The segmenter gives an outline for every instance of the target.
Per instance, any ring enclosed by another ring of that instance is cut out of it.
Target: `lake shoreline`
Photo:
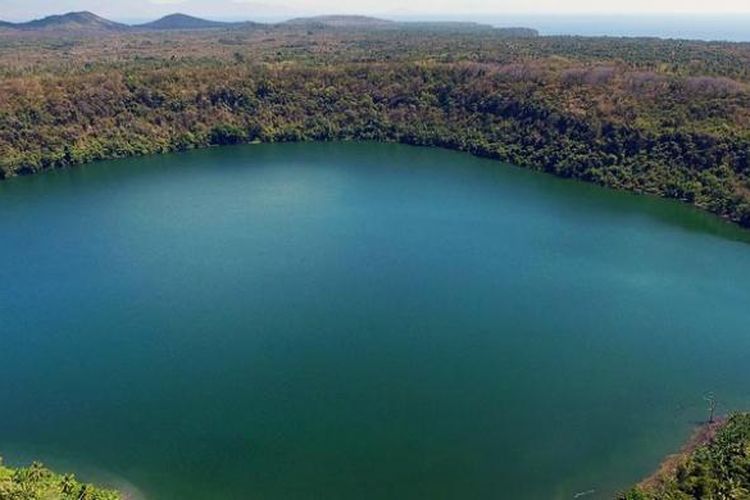
[[[653,473],[638,483],[637,487],[648,489],[652,489],[660,483],[665,476],[674,474],[681,463],[699,447],[707,444],[714,439],[718,431],[726,425],[727,421],[727,416],[722,416],[714,420],[714,422],[706,422],[699,425],[695,428],[688,439],[677,452],[666,456]]]
[[[636,484],[630,491],[619,497],[622,500],[641,500],[670,497],[676,492],[696,498],[714,498],[713,493],[737,493],[733,488],[742,488],[741,484],[748,482],[748,471],[743,472],[743,467],[732,468],[731,464],[738,460],[745,460],[743,450],[750,440],[750,413],[737,413],[719,417],[711,422],[705,422],[697,427],[686,442],[678,452],[667,456],[653,473]]]
[[[82,167],[96,164],[103,161],[121,160],[135,158],[142,158],[194,151],[222,148],[229,146],[241,146],[267,144],[300,143],[360,143],[399,144],[417,147],[432,148],[469,154],[474,157],[507,163],[522,169],[545,174],[558,178],[573,180],[615,191],[661,199],[672,200],[697,208],[701,211],[715,216],[721,220],[744,229],[750,229],[750,221],[713,210],[705,203],[693,202],[686,198],[671,196],[656,190],[638,189],[627,189],[609,185],[605,183],[593,181],[579,176],[561,175],[557,173],[530,163],[503,158],[495,152],[488,150],[472,150],[462,147],[453,147],[451,139],[445,139],[446,144],[431,144],[406,140],[401,138],[361,139],[346,137],[327,140],[315,140],[263,141],[256,139],[226,144],[193,144],[188,147],[184,147],[176,145],[142,154],[136,153],[124,155],[116,155],[106,156],[82,162],[67,165],[53,166],[40,170],[23,169],[9,173],[0,169],[0,182],[14,178],[25,177],[51,171]]]

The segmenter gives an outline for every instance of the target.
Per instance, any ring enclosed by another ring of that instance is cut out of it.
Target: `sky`
[[[0,0],[0,20],[21,21],[69,11],[89,10],[105,17],[117,20],[148,19],[175,12],[180,12],[218,19],[250,19],[274,16],[286,16],[324,14],[358,14],[404,16],[430,15],[435,16],[477,14],[540,14],[561,13],[565,14],[596,13],[604,14],[623,13],[627,14],[648,13],[739,13],[750,14],[750,0],[508,0],[384,0],[134,0]]]

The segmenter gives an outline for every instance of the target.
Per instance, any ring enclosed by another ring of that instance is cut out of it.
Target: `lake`
[[[0,452],[11,465],[36,459],[81,477],[131,489],[153,499],[258,498],[467,498],[564,499],[595,490],[584,498],[607,498],[651,472],[665,455],[676,450],[707,413],[703,395],[715,391],[722,412],[750,408],[750,330],[750,233],[679,203],[611,191],[445,150],[365,143],[249,145],[102,163],[0,182]]]

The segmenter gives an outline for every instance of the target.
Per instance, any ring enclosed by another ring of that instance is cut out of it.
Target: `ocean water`
[[[537,29],[541,35],[635,37],[651,37],[716,41],[750,42],[750,14],[612,14],[561,14],[557,15],[511,14],[503,15],[489,14],[485,15],[440,16],[397,16],[398,19],[409,20],[421,19],[474,21],[499,27],[520,26]]]

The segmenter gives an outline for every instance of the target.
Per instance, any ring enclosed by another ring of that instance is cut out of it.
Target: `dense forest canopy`
[[[413,26],[409,29],[380,29],[300,22],[194,30],[110,32],[91,34],[32,33],[0,27],[0,178],[104,159],[254,141],[345,140],[393,141],[455,149],[601,185],[684,200],[750,227],[750,44],[651,39],[518,36],[511,32],[478,26]]]

